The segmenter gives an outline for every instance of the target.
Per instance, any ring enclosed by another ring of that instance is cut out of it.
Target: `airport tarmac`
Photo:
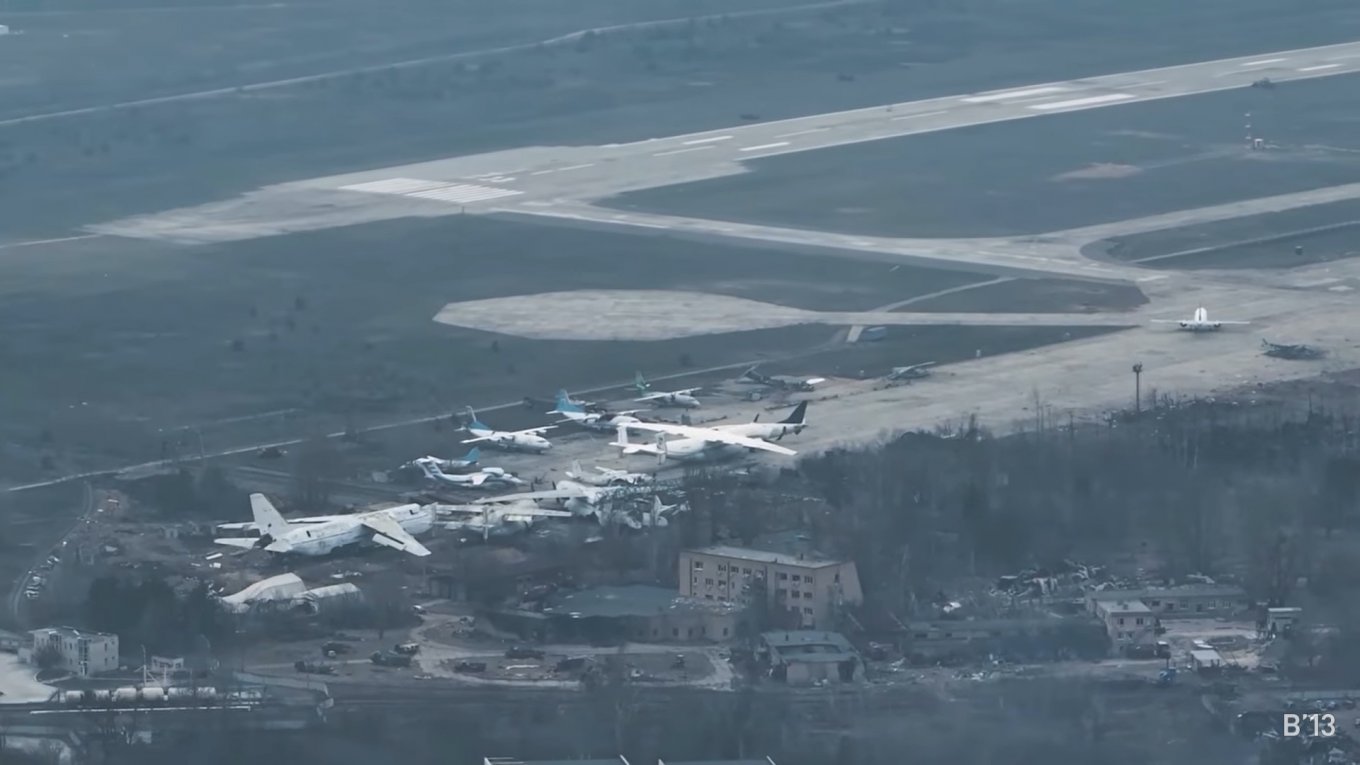
[[[502,211],[544,215],[623,192],[702,180],[742,172],[744,161],[875,140],[1239,88],[1265,76],[1278,82],[1360,73],[1360,42],[1355,42],[938,98],[737,126],[727,129],[612,145],[577,147],[537,146],[301,181],[264,188],[231,200],[89,226],[95,232],[189,243],[235,240],[402,217]]]

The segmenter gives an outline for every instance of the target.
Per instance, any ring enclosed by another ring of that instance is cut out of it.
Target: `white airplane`
[[[826,378],[819,377],[801,378],[782,375],[765,375],[757,370],[759,365],[749,367],[737,381],[745,383],[755,383],[780,390],[806,392],[814,391],[816,385],[826,382]]]
[[[481,487],[489,483],[495,484],[524,485],[523,480],[499,467],[485,467],[476,472],[459,474],[450,474],[443,472],[433,459],[428,457],[415,460],[414,463],[424,474],[430,480],[460,487]]]
[[[445,529],[457,531],[469,531],[481,534],[484,541],[490,538],[516,534],[526,531],[536,522],[545,518],[570,518],[573,514],[566,511],[550,510],[539,508],[531,502],[523,502],[504,507],[495,507],[491,505],[471,506],[439,506],[440,512],[466,513],[470,516],[464,520],[452,521],[443,524]]]
[[[744,451],[761,450],[789,456],[796,455],[795,451],[766,441],[716,429],[655,423],[625,423],[618,426],[617,440],[610,444],[620,448],[622,454],[627,455],[640,453],[656,455],[660,463],[668,458],[683,461],[698,461],[718,459],[739,454]],[[656,432],[657,436],[653,444],[633,443],[628,440],[628,429]],[[668,441],[667,435],[680,436]]]
[[[628,487],[614,486],[591,486],[571,480],[563,480],[557,482],[553,490],[526,492],[483,498],[474,501],[475,505],[509,503],[516,503],[535,500],[556,500],[562,503],[563,507],[576,516],[583,516],[595,513],[600,506]]]
[[[431,554],[414,536],[431,530],[435,514],[429,509],[413,504],[351,515],[329,516],[324,520],[304,523],[291,523],[283,517],[264,495],[259,493],[250,495],[254,524],[262,533],[261,538],[217,538],[215,543],[248,549],[261,548],[269,552],[316,556],[327,554],[341,547],[359,543],[371,543],[403,551],[421,557]]]
[[[479,421],[474,410],[470,406],[467,410],[470,421],[464,429],[475,437],[463,440],[463,444],[479,443],[483,442],[490,446],[510,451],[523,451],[541,454],[551,448],[551,442],[539,435],[557,426],[546,426],[510,432],[495,431]]]
[[[586,473],[581,467],[579,461],[573,461],[571,468],[564,473],[568,479],[585,484],[596,486],[605,486],[622,484],[636,485],[653,477],[647,473],[636,473],[597,466],[593,469],[598,473]]]
[[[751,423],[712,426],[714,430],[750,438],[755,438],[767,440],[779,440],[786,435],[800,433],[807,427],[806,414],[808,402],[804,401],[799,403],[789,415],[782,420],[775,422],[759,423],[759,413]]]
[[[699,401],[693,394],[702,389],[698,387],[673,391],[657,392],[652,392],[650,385],[640,371],[635,373],[634,389],[642,396],[633,400],[640,402],[652,402],[659,407],[671,407],[696,408],[701,405]]]
[[[934,366],[936,362],[932,361],[905,366],[893,367],[884,378],[891,381],[919,379],[926,377],[932,373],[930,368]]]
[[[432,464],[444,473],[467,471],[477,466],[480,458],[480,451],[479,447],[473,447],[462,459],[444,459],[431,456],[423,457],[412,461],[409,465],[419,468],[422,463]]]
[[[1152,323],[1177,324],[1180,329],[1194,332],[1219,330],[1224,325],[1245,325],[1251,323],[1247,321],[1231,320],[1209,320],[1205,307],[1200,307],[1195,310],[1192,318],[1188,319],[1174,320],[1152,319]]]
[[[581,404],[571,401],[565,390],[557,392],[556,408],[546,414],[559,414],[565,418],[559,422],[569,422],[578,424],[589,429],[608,432],[614,429],[619,422],[639,422],[637,418],[632,416],[636,411],[627,411],[614,413],[606,412],[588,412]]]

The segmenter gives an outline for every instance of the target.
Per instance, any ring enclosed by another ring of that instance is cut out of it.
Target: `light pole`
[[[1137,419],[1141,414],[1141,374],[1143,370],[1142,362],[1136,363],[1132,366],[1132,371],[1135,377],[1135,415]]]

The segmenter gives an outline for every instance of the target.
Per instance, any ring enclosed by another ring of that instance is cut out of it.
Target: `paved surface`
[[[1144,363],[1143,388],[1198,394],[1360,366],[1360,308],[1350,293],[1360,287],[1360,263],[1345,261],[1286,271],[1170,272],[1089,261],[1080,254],[1081,244],[1109,236],[1360,196],[1358,184],[1018,239],[917,240],[859,237],[599,210],[588,202],[615,192],[739,172],[745,159],[848,143],[1240,87],[1263,75],[1279,81],[1360,72],[1360,42],[842,112],[620,145],[588,147],[534,147],[271,187],[228,202],[110,224],[95,230],[188,242],[218,241],[412,215],[446,215],[456,210],[578,217],[598,224],[652,227],[667,231],[849,249],[888,261],[922,257],[999,270],[1137,281],[1151,301],[1147,308],[1119,319],[1182,318],[1203,304],[1218,318],[1251,320],[1253,326],[1204,335],[1145,328],[946,367],[933,379],[889,389],[876,382],[833,381],[813,396],[809,431],[784,443],[807,452],[892,431],[928,427],[976,414],[999,430],[1034,420],[1034,401],[1063,421],[1126,403],[1132,394],[1131,364]],[[554,450],[552,459],[512,455],[496,461],[524,475],[550,474],[572,459],[617,466],[602,438],[573,438]],[[1305,363],[1268,359],[1258,353],[1261,334],[1274,341],[1315,343],[1331,351],[1323,362]],[[757,404],[707,405],[703,418],[750,418]]]
[[[129,236],[167,239],[183,243],[225,241],[394,218],[502,210],[544,214],[574,213],[578,203],[628,191],[741,173],[746,160],[893,137],[1237,88],[1261,77],[1284,81],[1360,72],[1360,42],[1319,47],[917,101],[740,126],[727,129],[613,145],[578,147],[534,147],[468,156],[279,185],[229,201],[104,224],[91,230]],[[668,223],[639,221],[633,224],[669,227]]]

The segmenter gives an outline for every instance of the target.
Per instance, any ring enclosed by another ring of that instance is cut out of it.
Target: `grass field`
[[[937,237],[1027,235],[1360,181],[1360,144],[1355,127],[1360,114],[1342,95],[1356,86],[1355,76],[1287,83],[1272,92],[1247,89],[966,128],[750,161],[747,174],[622,194],[606,203],[619,208],[862,234]],[[1241,139],[1243,115],[1250,111],[1255,129],[1281,148],[1262,152],[1248,151]]]
[[[905,311],[1051,313],[1075,313],[1130,310],[1146,303],[1147,299],[1136,285],[1089,282],[1066,279],[1007,279],[970,288],[946,295],[926,298],[901,307]]]
[[[1084,250],[1088,256],[1128,262],[1145,262],[1159,268],[1289,268],[1354,256],[1354,225],[1360,225],[1360,200],[1343,201],[1109,239],[1089,245]],[[1302,256],[1295,253],[1294,246],[1305,247]]]
[[[0,214],[6,238],[56,236],[75,225],[215,199],[269,183],[521,145],[599,143],[640,139],[736,124],[741,113],[756,112],[766,119],[1343,40],[1360,12],[1345,0],[1318,0],[1304,13],[1261,0],[1244,4],[1213,0],[1195,4],[1094,2],[1075,14],[1070,4],[1051,0],[1023,5],[985,0],[962,12],[952,5],[928,11],[914,3],[884,2],[838,10],[700,24],[682,34],[613,34],[583,44],[367,74],[201,100],[183,100],[49,122],[0,126],[0,180],[24,193],[10,197]],[[44,16],[43,24],[87,24],[98,32],[77,57],[69,39],[14,34],[0,50],[25,51],[0,68],[15,88],[42,86],[51,106],[86,105],[79,97],[93,67],[108,70],[97,78],[119,95],[159,95],[178,79],[208,72],[198,85],[245,82],[377,60],[391,37],[391,60],[476,47],[475,42],[530,38],[539,28],[514,24],[485,8],[447,23],[468,1],[444,6],[408,1],[387,20],[362,23],[387,11],[374,9],[339,34],[353,5],[323,11],[309,6],[202,24],[193,14],[164,13],[115,23],[140,30],[130,45],[98,25],[113,25],[119,14],[93,14],[73,20]],[[533,3],[545,29],[633,19],[657,11],[692,13],[758,5],[595,2],[563,12],[555,3]],[[233,74],[249,62],[285,61],[274,74]],[[305,22],[269,21],[268,13],[300,15]],[[167,66],[171,56],[191,55],[189,66]],[[1224,115],[1224,130],[1236,130],[1237,117]],[[7,99],[31,104],[32,99],[13,92]],[[193,46],[174,43],[192,32]],[[185,55],[184,46],[211,51]],[[529,0],[503,6],[513,12]],[[278,32],[296,26],[293,38]]]

